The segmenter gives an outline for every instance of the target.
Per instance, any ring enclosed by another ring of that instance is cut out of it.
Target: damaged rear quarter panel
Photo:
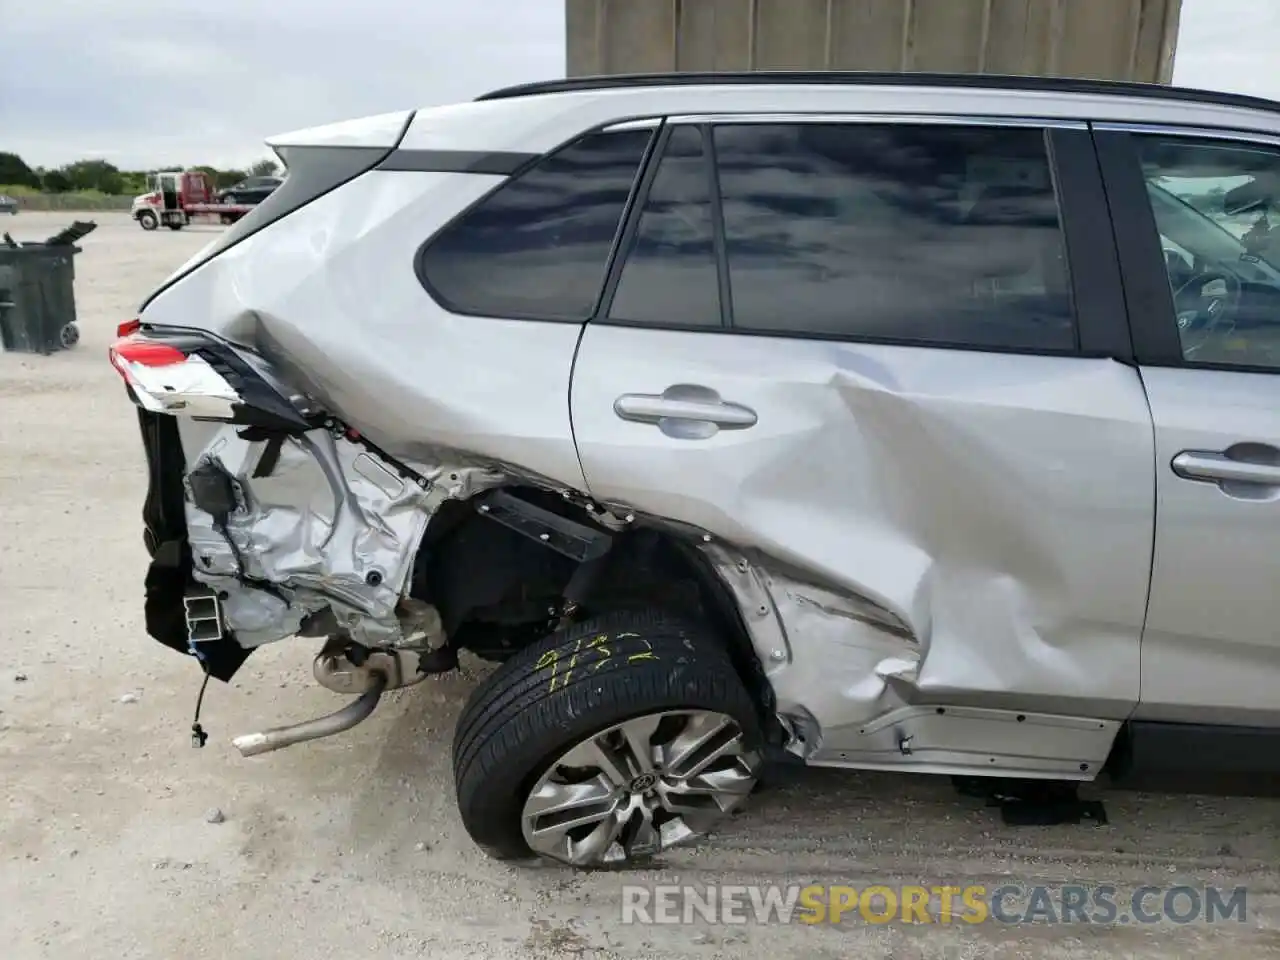
[[[205,458],[215,459],[243,488],[245,507],[227,526],[255,575],[287,588],[290,608],[269,593],[227,580],[235,561],[208,515],[188,504],[187,517],[198,573],[211,586],[224,591],[228,624],[247,647],[294,634],[301,618],[329,605],[357,639],[370,643],[402,641],[393,608],[426,525],[444,498],[465,497],[515,476],[555,489],[585,487],[568,420],[569,379],[580,326],[566,323],[533,323],[451,315],[434,302],[414,275],[414,257],[425,238],[503,179],[488,175],[372,171],[245,238],[158,294],[140,316],[145,323],[202,329],[258,351],[286,381],[430,483],[425,495],[411,489],[388,491],[372,480],[383,466],[357,446],[320,430],[285,445],[275,476],[251,476],[265,444],[244,442],[223,425],[180,419],[188,470]],[[365,579],[376,568],[383,578],[373,587]]]
[[[520,472],[580,490],[584,482],[571,435],[567,402],[570,372],[580,327],[570,323],[534,323],[451,315],[433,301],[414,275],[414,255],[424,240],[462,209],[492,189],[503,178],[489,175],[372,171],[253,234],[159,294],[142,313],[145,322],[205,329],[260,351],[292,383],[406,463],[425,466],[471,459],[480,465],[514,464]]]
[[[410,575],[415,554],[430,517],[445,499],[467,495],[504,480],[502,473],[440,467],[422,475],[407,475],[339,430],[319,429],[283,440],[274,454],[270,442],[244,440],[233,426],[222,427],[202,447],[189,422],[183,444],[194,470],[211,463],[233,480],[240,505],[222,529],[196,502],[187,502],[186,517],[196,579],[223,594],[223,611],[241,646],[253,647],[297,633],[306,618],[327,608],[336,623],[360,643],[372,648],[400,645],[405,640],[398,606]],[[244,582],[244,576],[283,588],[270,592]]]

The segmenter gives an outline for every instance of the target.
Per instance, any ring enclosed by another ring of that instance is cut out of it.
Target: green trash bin
[[[69,349],[79,341],[74,294],[74,256],[82,250],[74,243],[97,228],[93,222],[78,222],[42,242],[17,243],[6,233],[0,243],[0,346],[7,351],[48,355],[58,349]]]

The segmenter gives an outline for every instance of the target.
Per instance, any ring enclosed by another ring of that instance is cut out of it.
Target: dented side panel
[[[716,539],[703,547],[736,593],[786,720],[823,738],[808,749],[829,754],[865,748],[863,726],[910,704],[947,704],[1095,718],[1107,740],[1139,698],[1139,648],[1150,570],[1154,515],[1152,427],[1143,388],[1135,370],[1106,359],[1057,358],[624,328],[590,325],[580,348],[572,396],[575,430],[591,494],[601,500],[701,527]],[[669,436],[659,426],[622,420],[613,408],[621,393],[660,394],[674,384],[699,385],[755,412],[757,424],[696,439]]]

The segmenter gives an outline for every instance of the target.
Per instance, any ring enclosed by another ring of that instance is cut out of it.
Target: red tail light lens
[[[109,349],[109,360],[131,389],[135,403],[154,412],[183,413],[195,416],[206,416],[217,419],[231,419],[234,413],[231,405],[240,401],[237,391],[202,357],[188,353],[168,343],[150,339],[139,333],[117,339]]]
[[[124,322],[118,325],[117,330],[117,336],[122,338],[127,337],[135,333],[141,329],[141,321],[137,319]]]
[[[296,432],[314,429],[309,410],[301,409],[265,359],[247,349],[198,330],[172,328],[149,324],[144,331],[136,320],[118,326],[120,336],[108,350],[111,364],[123,376],[133,402],[147,411]]]
[[[184,363],[187,359],[187,355],[173,347],[160,343],[125,338],[116,342],[110,349],[113,362],[119,369],[120,361],[151,367],[158,367]]]

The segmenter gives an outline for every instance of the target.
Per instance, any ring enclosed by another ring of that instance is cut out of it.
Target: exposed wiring
[[[191,729],[191,735],[192,747],[201,748],[206,744],[208,736],[199,722],[203,701],[210,677],[207,666],[202,663],[204,675],[197,699]]]

